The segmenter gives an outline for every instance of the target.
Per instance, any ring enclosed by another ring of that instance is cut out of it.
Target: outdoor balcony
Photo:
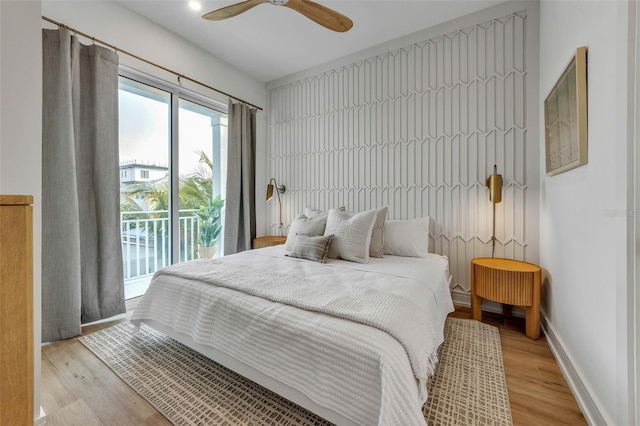
[[[121,212],[121,227],[124,277],[125,287],[125,299],[135,298],[144,294],[155,272],[159,269],[172,263],[171,262],[169,211],[149,211]],[[179,262],[187,261],[198,258],[198,249],[199,221],[195,210],[179,210]]]

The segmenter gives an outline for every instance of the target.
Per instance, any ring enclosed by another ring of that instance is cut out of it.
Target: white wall
[[[41,180],[41,147],[42,73],[40,1],[10,1],[2,0],[0,4],[0,193],[9,194],[34,195],[34,262],[33,266],[34,292],[34,418],[38,419],[40,415],[40,350],[41,310],[41,219],[42,215]]]
[[[453,280],[454,299],[457,303],[468,304],[470,287],[469,265],[472,258],[491,255],[492,212],[485,181],[496,163],[504,179],[503,202],[496,207],[496,256],[538,262],[538,173],[539,147],[537,139],[537,60],[538,46],[537,3],[513,2],[488,9],[417,33],[390,44],[368,50],[369,56],[357,55],[342,59],[344,65],[298,74],[269,84],[271,172],[288,190],[283,196],[283,221],[287,226],[307,204],[322,209],[341,206],[358,211],[389,205],[389,219],[408,219],[430,215],[434,222],[432,246],[435,252],[448,256]],[[275,222],[277,208],[274,204],[270,224]]]
[[[43,0],[42,5],[42,15],[82,31],[106,42],[210,85],[260,106],[264,106],[266,97],[264,84],[238,69],[215,57],[198,47],[117,3],[110,1]],[[120,54],[119,59],[122,64],[177,84],[177,77],[171,74],[132,58],[124,54]],[[183,86],[226,103],[226,97],[183,80]],[[52,25],[43,21],[43,24],[52,29]],[[83,39],[83,43],[91,43],[91,40]]]
[[[589,2],[543,1],[540,6],[540,76],[536,76],[537,68],[529,64],[530,80],[539,80],[541,90],[530,95],[528,107],[542,114],[541,103],[577,47],[586,44],[589,49],[589,161],[587,165],[553,177],[544,177],[544,150],[537,148],[538,158],[527,159],[527,173],[540,174],[540,208],[522,213],[536,225],[526,231],[528,240],[537,238],[537,220],[540,213],[540,240],[539,261],[547,273],[543,311],[547,324],[575,369],[595,409],[586,416],[610,424],[627,424],[629,407],[626,363],[619,350],[626,347],[626,313],[620,300],[626,299],[626,216],[627,202],[626,136],[621,123],[626,115],[626,1],[593,1]],[[206,82],[266,108],[264,85],[235,70],[181,39],[116,4],[45,1],[43,14]],[[39,53],[30,52],[27,59],[15,52],[24,38],[14,36],[22,33],[28,39],[34,38],[34,2],[19,2],[29,17],[7,18],[7,10],[14,14],[17,6],[1,1],[2,43],[0,72],[2,108],[0,158],[0,189],[3,193],[18,191],[39,194],[39,137],[34,141],[35,126],[20,126],[21,121],[4,118],[21,105],[32,114],[39,114],[39,88],[31,83],[42,79],[30,74],[39,72]],[[491,19],[486,11],[456,21],[457,25],[419,39],[406,38],[270,84],[274,88],[405,46],[411,43]],[[257,186],[257,207],[262,210],[261,187],[274,170],[265,162],[258,161]],[[258,150],[265,159],[266,112],[258,114]],[[123,57],[122,63],[172,81],[172,77]],[[529,128],[528,136],[539,148],[544,144],[541,123],[538,128]],[[259,209],[258,234],[270,233]],[[528,181],[528,196],[537,197],[538,182]],[[18,164],[22,182],[9,176]],[[281,181],[289,187],[294,182]],[[538,255],[533,249],[532,260]]]
[[[94,1],[44,0],[41,14],[125,50],[252,103],[265,109],[257,114],[257,146],[258,158],[264,158],[266,139],[266,95],[265,84],[251,77],[244,72],[213,56],[207,52],[115,2],[109,1]],[[125,54],[119,54],[120,64],[175,84],[178,77],[133,58]],[[196,84],[183,80],[181,86],[223,103],[226,107],[227,101],[226,97]],[[264,200],[257,196],[257,215],[258,235],[264,235]],[[266,187],[265,163],[257,161],[256,188]],[[50,28],[56,28],[44,21],[43,26]],[[90,40],[81,38],[83,43],[88,44]]]
[[[627,1],[622,1],[542,1],[540,9],[540,99],[544,99],[579,46],[588,46],[588,164],[553,177],[546,177],[542,150],[541,163],[540,257],[547,274],[544,290],[543,311],[549,329],[576,374],[574,388],[586,392],[577,396],[587,418],[597,424],[630,424],[628,376],[626,360],[627,326],[625,305],[627,285],[626,265],[627,179],[627,106]],[[541,129],[540,146],[544,145],[544,133]]]
[[[34,320],[35,366],[34,383],[36,420],[40,415],[40,366],[41,288],[41,154],[42,66],[41,42],[42,14],[129,50],[261,106],[266,104],[266,96],[264,84],[231,67],[183,40],[114,3],[93,2],[47,2],[41,5],[41,1],[1,0],[0,5],[0,194],[29,194],[34,196]],[[175,83],[175,78],[121,55],[121,63]],[[264,112],[258,114],[258,149],[264,151],[265,137]],[[185,87],[226,103],[225,98],[185,83]]]

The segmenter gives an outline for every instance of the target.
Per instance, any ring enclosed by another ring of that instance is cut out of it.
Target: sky
[[[120,89],[119,93],[120,121],[120,162],[134,161],[169,167],[169,145],[170,127],[169,123],[170,101],[169,93],[164,101],[149,98]],[[179,118],[179,169],[181,175],[190,173],[197,167],[199,157],[195,152],[202,149],[211,157],[212,151],[212,129],[210,117],[180,107]]]

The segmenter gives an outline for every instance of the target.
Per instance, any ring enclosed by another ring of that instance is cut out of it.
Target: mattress
[[[285,257],[282,245],[230,255],[218,260],[176,265],[175,271],[158,272],[132,316],[134,323],[145,322],[304,407],[338,424],[425,424],[421,408],[426,399],[425,376],[431,373],[437,349],[443,340],[444,320],[453,307],[448,286],[448,262],[444,256],[430,255],[426,258],[408,258],[393,256],[371,259],[369,265],[331,259],[325,264]],[[317,292],[321,298],[332,298],[325,293],[354,294],[375,294],[374,300],[394,300],[392,307],[357,306],[365,299],[354,298],[346,312],[290,301],[291,297],[263,292],[263,287],[272,281],[288,282],[283,291]],[[395,332],[382,324],[352,315],[368,309],[380,312],[394,323]],[[228,286],[226,280],[240,270],[237,286]],[[211,272],[208,276],[188,272],[192,269],[206,270],[209,265]]]

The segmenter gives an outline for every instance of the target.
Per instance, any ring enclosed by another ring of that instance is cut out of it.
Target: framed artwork
[[[544,102],[545,120],[545,147],[546,169],[547,175],[555,175],[588,163],[587,126],[587,47],[579,47],[571,61],[564,71]]]

